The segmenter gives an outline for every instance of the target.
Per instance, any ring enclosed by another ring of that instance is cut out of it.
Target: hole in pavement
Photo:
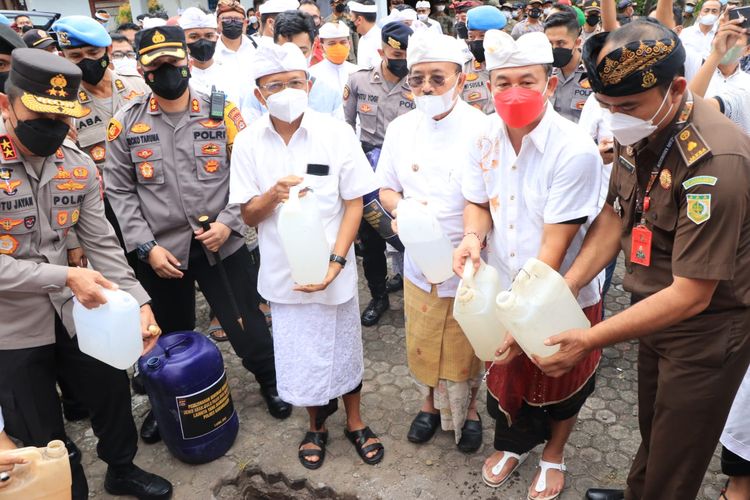
[[[248,467],[239,473],[237,477],[221,484],[214,496],[219,500],[230,499],[259,500],[358,500],[356,495],[338,493],[331,488],[320,483],[316,485],[305,479],[289,479],[282,473],[268,474],[256,467]]]

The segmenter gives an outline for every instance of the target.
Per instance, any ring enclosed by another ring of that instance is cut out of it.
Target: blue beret
[[[412,29],[401,21],[394,21],[384,25],[381,30],[381,34],[382,42],[398,50],[406,50],[408,45],[408,39],[413,33]]]
[[[5,15],[1,14],[0,15],[0,24],[7,25],[5,26],[9,26],[12,24],[11,20],[6,17]]]
[[[505,15],[497,8],[489,5],[475,7],[468,11],[467,16],[467,28],[470,30],[475,30],[486,31],[492,29],[496,29],[500,30],[504,28],[507,22]]]
[[[107,47],[111,45],[112,41],[104,26],[91,17],[76,15],[64,17],[55,22],[52,26],[52,30],[56,32],[59,46],[62,48],[76,48],[85,46],[102,47]]]

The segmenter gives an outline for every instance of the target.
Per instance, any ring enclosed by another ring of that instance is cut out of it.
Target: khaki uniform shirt
[[[350,75],[349,80],[344,89],[344,112],[346,121],[354,128],[356,124],[357,115],[359,116],[361,129],[360,140],[377,147],[381,147],[384,140],[386,129],[393,119],[415,108],[414,97],[404,78],[389,88],[390,83],[383,78],[380,65],[370,69],[361,70]]]
[[[83,117],[75,120],[78,146],[92,158],[100,170],[104,163],[106,154],[106,146],[105,142],[107,125],[116,112],[121,109],[135,98],[147,92],[148,88],[144,82],[138,87],[133,86],[130,81],[113,72],[112,77],[112,96],[108,100],[96,97],[81,87],[78,93],[78,99],[87,114]]]
[[[76,335],[72,319],[72,292],[66,285],[68,269],[66,238],[74,226],[81,244],[92,266],[106,277],[133,295],[141,305],[149,302],[149,297],[134,277],[111,226],[105,218],[99,179],[96,168],[90,158],[67,139],[55,154],[45,159],[39,175],[31,164],[24,159],[0,121],[0,275],[0,307],[4,311],[0,331],[0,350],[38,347],[55,343],[54,314],[59,315],[71,336]]]
[[[696,97],[690,116],[682,112],[673,125],[654,138],[629,147],[615,146],[616,159],[613,166],[607,203],[613,206],[622,219],[622,245],[626,260],[625,288],[640,297],[646,297],[668,287],[676,276],[695,279],[719,280],[718,286],[707,309],[691,321],[698,321],[713,314],[746,309],[750,304],[750,139],[721,114]],[[646,227],[653,232],[650,267],[631,263],[631,233],[635,224],[637,192],[644,193],[653,167],[671,136],[676,133],[675,141],[664,162],[664,169],[651,190],[650,208],[646,213]]]
[[[230,154],[235,135],[246,126],[239,111],[234,104],[227,102],[224,111],[224,120],[209,119],[209,97],[191,89],[188,109],[173,126],[150,93],[134,99],[130,106],[118,112],[108,125],[107,136],[107,157],[104,170],[106,193],[120,224],[127,252],[133,251],[140,245],[153,240],[171,252],[181,263],[181,268],[186,269],[194,230],[199,229],[198,217],[205,215],[229,227],[233,232],[219,251],[222,258],[232,254],[243,244],[246,227],[242,221],[239,204],[228,204]],[[209,260],[213,263],[213,256],[207,252]]]
[[[494,102],[488,87],[489,77],[489,72],[485,68],[485,63],[479,63],[475,60],[471,60],[465,67],[466,79],[462,93],[462,98],[465,102],[489,115],[495,112]]]
[[[586,71],[583,65],[581,65],[565,79],[560,68],[554,68],[553,75],[558,76],[558,84],[553,97],[553,106],[556,111],[564,117],[578,124],[584,104],[592,92],[591,86],[586,76]]]

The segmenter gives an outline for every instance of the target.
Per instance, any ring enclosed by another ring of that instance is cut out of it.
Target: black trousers
[[[750,476],[750,461],[744,459],[723,446],[722,445],[721,464],[721,471],[728,476]]]
[[[539,407],[530,405],[524,402],[511,426],[508,426],[506,416],[499,410],[498,401],[487,391],[487,411],[495,421],[494,448],[499,451],[506,451],[518,454],[523,454],[549,439],[551,434],[550,420],[561,421],[571,418],[578,413],[588,397],[595,390],[595,373],[584,386],[584,387],[571,397],[559,403]]]
[[[259,309],[260,298],[257,292],[258,261],[244,245],[233,254],[222,260],[238,307],[243,321],[244,329],[238,324],[226,290],[215,267],[211,266],[201,244],[193,238],[190,250],[188,268],[181,279],[161,279],[147,263],[139,262],[139,279],[152,298],[152,307],[157,321],[165,333],[184,330],[193,330],[195,326],[195,282],[197,281],[208,303],[223,327],[235,352],[242,360],[243,366],[254,374],[261,386],[275,386],[276,379],[274,361],[273,342],[264,315]]]
[[[365,277],[372,296],[379,297],[386,294],[386,286],[387,264],[385,251],[386,249],[386,242],[372,226],[368,222],[362,219],[359,230],[360,248]]]
[[[0,350],[0,401],[8,434],[20,440],[27,446],[46,446],[51,439],[67,440],[56,384],[58,379],[75,388],[76,395],[89,411],[92,429],[98,440],[97,455],[110,466],[128,465],[132,462],[137,450],[137,434],[131,411],[131,396],[127,374],[80,352],[76,338],[71,339],[59,318],[55,318],[55,344],[32,348],[8,350]],[[85,488],[85,478],[79,465],[71,464],[73,469],[74,492]]]

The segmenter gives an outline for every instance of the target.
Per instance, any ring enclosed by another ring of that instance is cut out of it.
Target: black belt
[[[365,142],[361,142],[361,145],[364,152],[367,153],[373,150],[374,149],[381,149],[383,145],[375,145]]]

